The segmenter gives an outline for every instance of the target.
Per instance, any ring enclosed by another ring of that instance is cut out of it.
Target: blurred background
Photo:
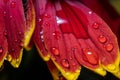
[[[21,64],[19,68],[13,68],[8,61],[5,61],[4,64],[0,70],[0,80],[39,80],[37,79],[42,80],[53,80],[49,71],[46,64],[41,58],[38,53],[35,47],[33,47],[31,51],[26,51],[24,50],[23,54],[23,58]],[[83,67],[82,68],[81,74],[78,79],[79,80],[120,80],[114,76],[110,73],[109,73],[104,77],[98,75],[87,69]],[[100,1],[102,5],[103,4],[104,4],[105,1],[109,1],[109,5],[111,5],[117,13],[118,16],[120,16],[120,0],[102,0]],[[22,1],[25,2],[25,1],[26,0]],[[112,13],[114,13],[113,11]]]

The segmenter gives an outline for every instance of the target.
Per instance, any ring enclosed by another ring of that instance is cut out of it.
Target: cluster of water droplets
[[[105,44],[107,41],[107,37],[103,34],[98,36],[98,41],[103,44],[104,44],[104,46],[107,52],[108,51],[109,52],[113,50],[114,47],[112,43],[109,43]],[[96,22],[94,23],[93,23],[92,27],[95,29],[100,29],[98,28],[102,25]]]

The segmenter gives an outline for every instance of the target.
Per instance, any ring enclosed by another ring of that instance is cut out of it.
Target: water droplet
[[[43,20],[40,18],[39,17],[38,22],[41,22]]]
[[[6,15],[6,11],[4,11],[3,14],[4,18]]]
[[[90,11],[89,10],[88,14],[92,14],[94,12]]]
[[[55,31],[54,33],[53,31],[53,36],[58,40],[61,36],[60,37],[60,32],[59,31]]]
[[[19,31],[18,34],[21,35],[23,33]]]
[[[83,52],[85,56],[85,58],[83,58],[84,60],[89,62],[91,64],[97,64],[98,62],[97,58],[98,60],[98,58],[95,52],[95,51],[92,50],[88,48],[84,49],[83,48]]]
[[[59,56],[59,54],[60,54],[58,49],[56,48],[52,48],[52,52],[55,56]]]
[[[45,21],[44,26],[50,27],[50,23],[46,22]]]
[[[69,61],[67,59],[63,59],[62,61],[62,65],[67,68],[70,67]]]
[[[15,49],[13,48],[10,50],[13,52],[15,52]]]
[[[99,24],[96,22],[94,22],[92,26],[94,29],[98,29],[99,28]]]
[[[4,31],[4,36],[7,36],[7,30]]]
[[[101,35],[98,37],[98,41],[102,43],[104,43],[108,40],[107,39],[105,36]]]
[[[3,49],[0,45],[0,54],[3,53]]]
[[[44,14],[45,19],[46,18],[50,18],[51,16],[48,14]]]
[[[16,39],[13,41],[17,42],[19,40]]]
[[[14,8],[16,6],[16,2],[14,1],[13,0],[10,4],[11,8]]]
[[[10,19],[14,18],[12,17],[14,16],[10,16]]]
[[[107,43],[109,44],[105,45],[105,47],[108,52],[112,51],[114,47],[112,43]]]

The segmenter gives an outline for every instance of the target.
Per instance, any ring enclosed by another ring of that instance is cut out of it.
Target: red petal
[[[5,2],[6,7],[5,5],[5,10],[6,14],[5,15],[5,24],[6,24],[5,26],[7,31],[8,47],[9,54],[8,55],[8,59],[10,62],[14,67],[18,67],[21,61],[23,48],[24,43],[23,43],[25,28],[25,20],[23,8],[22,1],[20,0],[9,0],[6,4]]]
[[[4,2],[2,0],[0,3],[0,67],[1,67],[7,54],[8,50],[8,45],[6,37],[7,32],[6,31],[4,19],[4,7],[5,9]]]
[[[35,44],[40,54],[44,60],[49,60],[50,56],[48,53],[48,52],[45,45],[43,41],[43,36],[42,25],[41,27],[42,23],[42,20],[43,14],[45,10],[46,0],[35,0],[34,3],[36,14],[36,26],[35,31],[33,36]]]
[[[81,48],[82,46],[84,49],[85,44],[84,46],[85,43],[88,46],[92,46],[90,47],[96,50],[99,57],[100,57],[101,63],[104,67],[107,70],[113,73],[113,75],[116,71],[117,73],[119,69],[118,70],[119,64],[119,49],[116,37],[106,23],[99,17],[93,12],[89,9],[82,5],[78,3],[73,4],[72,2],[67,2],[72,5],[74,5],[70,8],[74,11],[75,14],[76,12],[76,16],[79,17],[79,14],[77,13],[79,9],[85,14],[88,20],[88,23],[86,23],[88,28],[89,37],[90,41],[88,40],[87,40],[83,42],[81,41],[83,40],[79,40],[81,44]],[[102,35],[104,37],[99,37]],[[113,66],[114,66],[116,67],[113,68]],[[78,55],[75,56],[78,57]],[[78,58],[77,58],[78,60],[80,59]],[[112,67],[110,67],[111,65]]]

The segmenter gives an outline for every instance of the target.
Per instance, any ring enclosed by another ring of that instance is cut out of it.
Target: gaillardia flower
[[[120,59],[119,48],[116,36],[111,30],[110,28],[101,17],[100,17],[93,11],[78,1],[76,0],[27,0],[26,7],[27,8],[23,8],[22,0],[1,0],[0,3],[0,37],[1,41],[0,42],[0,54],[1,52],[0,61],[0,67],[5,59],[9,61],[14,67],[18,67],[21,61],[22,57],[22,52],[24,48],[28,50],[32,47],[31,46],[30,44],[29,46],[30,40],[33,41],[40,55],[46,62],[49,68],[54,79],[55,80],[61,80],[65,78],[65,79],[70,80],[76,80],[80,74],[80,73],[82,66],[83,66],[103,76],[105,76],[107,71],[111,73],[117,77],[120,78],[120,74],[119,67]],[[80,0],[84,2],[86,0]]]
[[[55,79],[59,77],[59,72],[60,71],[63,76],[67,79],[69,80],[73,80],[77,79],[77,78],[80,73],[81,66],[84,66],[103,76],[106,75],[106,71],[108,71],[119,77],[119,50],[117,41],[116,37],[105,22],[95,13],[91,10],[79,2],[78,1],[66,0],[35,0],[34,3],[36,15],[36,26],[35,33],[33,37],[36,46],[42,58],[46,61],[47,61],[51,60],[48,64],[50,65],[50,68],[53,75]],[[59,71],[58,71],[53,69],[51,65],[52,65],[51,61],[56,65],[54,67],[56,66]]]

